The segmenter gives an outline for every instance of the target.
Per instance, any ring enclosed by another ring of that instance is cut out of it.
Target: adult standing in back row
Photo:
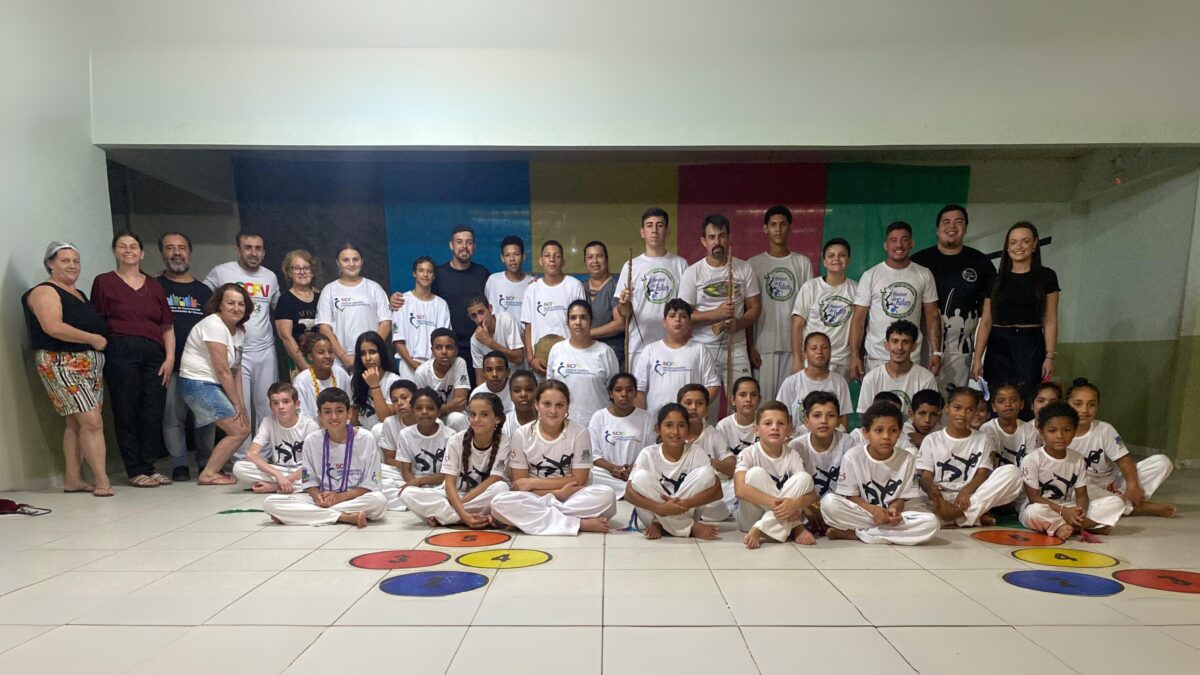
[[[619,271],[615,291],[620,303],[613,313],[614,318],[622,320],[628,333],[628,360],[632,364],[636,355],[645,347],[665,337],[663,315],[667,302],[679,297],[679,283],[688,266],[685,259],[667,250],[667,240],[669,233],[669,216],[665,210],[654,206],[645,210],[641,217],[640,234],[645,243],[644,253],[633,258],[631,283],[629,267],[623,265]]]
[[[461,224],[453,228],[449,245],[453,255],[449,261],[437,267],[432,289],[433,293],[444,300],[449,305],[451,327],[455,334],[459,354],[470,362],[470,340],[477,327],[467,309],[468,300],[484,293],[490,273],[487,267],[473,262],[476,245],[474,230],[469,225]],[[483,363],[468,363],[468,373],[472,386],[476,385],[474,376],[476,368],[482,369]]]
[[[748,261],[758,280],[762,293],[762,310],[753,328],[754,339],[750,341],[749,359],[758,379],[762,400],[767,401],[775,399],[781,384],[792,371],[791,316],[798,291],[812,276],[812,267],[808,257],[790,251],[788,241],[793,215],[785,205],[771,206],[765,213],[763,229],[768,239],[768,250],[753,257]]]
[[[929,269],[934,278],[938,294],[938,304],[942,327],[942,349],[944,353],[938,378],[939,387],[945,396],[950,385],[965,386],[970,378],[970,365],[975,343],[975,335],[985,298],[995,277],[995,267],[984,253],[963,244],[969,220],[966,208],[956,204],[949,204],[940,209],[936,220],[937,244],[918,252],[911,257],[914,262]]]

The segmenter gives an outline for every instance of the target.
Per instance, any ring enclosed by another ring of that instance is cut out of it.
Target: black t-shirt
[[[982,313],[983,301],[992,285],[996,272],[992,263],[986,255],[974,248],[964,247],[958,255],[947,255],[934,246],[918,252],[912,256],[913,262],[928,268],[933,275],[938,293],[938,303],[943,327],[942,346],[947,355],[972,352],[977,324]]]
[[[469,341],[476,328],[467,311],[467,302],[471,297],[483,294],[486,282],[490,274],[488,268],[473,262],[467,270],[455,270],[448,262],[436,267],[436,275],[431,289],[434,294],[442,298],[449,305],[452,327],[456,334],[460,351],[469,350]]]
[[[314,329],[320,292],[315,290],[312,301],[307,303],[289,291],[281,292],[279,300],[274,311],[274,320],[289,320],[293,321],[291,333],[293,338],[299,344],[300,337],[307,331]]]
[[[204,317],[204,306],[212,295],[213,290],[199,280],[184,283],[174,282],[163,275],[157,278],[165,293],[168,307],[174,317],[175,347],[175,372],[179,371],[185,344],[192,328]]]
[[[992,295],[992,321],[995,326],[1027,325],[1039,325],[1043,323],[1045,295],[1061,291],[1056,273],[1051,269],[1045,267],[1026,273],[1011,273],[996,278]]]

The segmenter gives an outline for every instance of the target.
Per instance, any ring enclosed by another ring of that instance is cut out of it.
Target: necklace
[[[347,437],[340,481],[340,492],[345,492],[348,488],[348,484],[355,432],[353,426],[347,424]],[[330,473],[330,440],[328,430],[323,435],[323,461],[319,489],[324,489],[325,479]],[[330,489],[333,485],[332,477],[330,477]]]
[[[316,374],[310,370],[310,373],[315,397],[319,397],[321,390]],[[331,387],[337,388],[336,372],[331,368],[330,373]]]

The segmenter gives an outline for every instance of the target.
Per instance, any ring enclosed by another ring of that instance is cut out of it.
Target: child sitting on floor
[[[294,491],[294,485],[301,477],[304,439],[321,428],[314,421],[298,410],[298,391],[288,382],[276,382],[269,387],[268,394],[272,415],[262,420],[253,439],[245,460],[234,462],[233,474],[241,485],[249,484],[254,492],[290,494]]]
[[[1006,383],[997,387],[993,392],[992,408],[997,416],[983,425],[982,431],[992,436],[997,449],[997,462],[1001,465],[1014,465],[1018,467],[1026,454],[1042,444],[1035,424],[1019,419],[1024,405],[1019,387]]]
[[[828,391],[813,391],[804,397],[804,422],[810,432],[796,438],[789,444],[799,452],[804,461],[804,469],[812,478],[818,499],[835,489],[845,453],[855,446],[850,434],[845,433],[838,428],[842,419],[839,397]],[[823,535],[827,528],[820,513],[819,500],[806,510],[808,529],[815,534]]]
[[[759,440],[739,454],[734,480],[738,499],[737,521],[741,530],[747,533],[743,541],[748,549],[759,548],[763,537],[779,542],[791,540],[798,544],[811,545],[816,543],[813,535],[802,523],[803,515],[819,498],[815,491],[812,477],[804,469],[804,457],[787,443],[791,433],[788,407],[779,401],[769,401],[757,413],[755,431]]]

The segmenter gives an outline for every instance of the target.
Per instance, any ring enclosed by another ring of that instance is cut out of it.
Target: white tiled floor
[[[296,529],[271,526],[260,512],[217,514],[224,509],[260,509],[262,499],[243,492],[183,484],[152,490],[119,489],[114,500],[51,492],[3,494],[7,498],[53,508],[51,516],[0,518],[0,674],[157,672],[308,673],[391,670],[408,673],[655,673],[792,673],[804,670],[872,673],[961,672],[1192,673],[1200,653],[1200,596],[1128,587],[1115,597],[1087,598],[1047,594],[1012,587],[1001,578],[1006,571],[1038,567],[1011,557],[1011,548],[980,543],[963,531],[945,530],[927,547],[904,548],[822,540],[812,548],[778,543],[747,552],[730,522],[713,543],[671,538],[650,542],[628,531],[560,539],[518,535],[492,549],[527,548],[551,553],[550,562],[525,569],[468,569],[490,579],[482,589],[443,598],[394,597],[377,590],[379,581],[408,571],[359,570],[348,563],[356,555],[380,550],[433,547],[423,541],[435,531],[402,512],[360,531],[341,526]],[[1200,471],[1177,472],[1160,496],[1183,507],[1181,519],[1125,519],[1101,545],[1065,544],[1111,555],[1122,561],[1117,568],[1077,571],[1105,576],[1134,566],[1200,570]],[[431,569],[469,571],[453,559],[475,548],[442,548],[452,559]],[[619,523],[627,523],[628,507],[622,504]]]

